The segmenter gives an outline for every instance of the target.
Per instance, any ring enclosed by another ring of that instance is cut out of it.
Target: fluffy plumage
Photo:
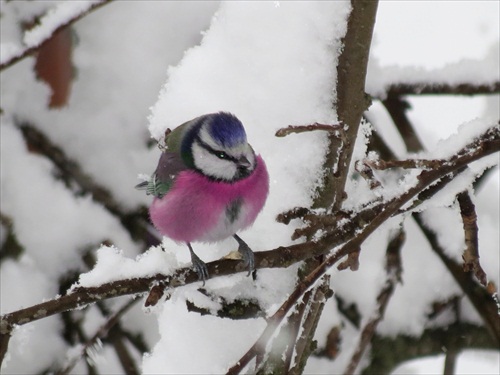
[[[160,233],[176,241],[186,243],[190,251],[193,264],[202,281],[209,276],[206,266],[192,249],[191,242],[217,242],[233,235],[239,245],[239,250],[250,271],[254,269],[254,256],[247,244],[236,235],[237,232],[248,227],[252,224],[263,207],[268,194],[269,180],[265,164],[261,156],[256,156],[252,148],[248,143],[243,125],[233,114],[219,112],[198,117],[181,125],[169,134],[157,167],[150,180],[136,186],[155,196],[149,211],[151,220]]]

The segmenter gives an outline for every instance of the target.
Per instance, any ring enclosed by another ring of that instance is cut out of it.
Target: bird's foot
[[[247,276],[251,276],[249,275],[254,271],[255,267],[255,259],[253,251],[250,248],[240,237],[235,234],[233,237],[234,237],[237,242],[238,242],[239,246],[238,250],[241,255],[244,262],[244,265],[248,268],[248,272]]]
[[[195,271],[197,272],[199,280],[204,282],[203,283],[203,287],[205,284],[205,282],[209,277],[208,269],[206,263],[201,260],[194,252],[190,244],[188,242],[187,244],[190,251],[192,264]]]

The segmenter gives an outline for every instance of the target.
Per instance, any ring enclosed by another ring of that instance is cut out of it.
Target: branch
[[[95,10],[111,2],[113,0],[97,0],[97,2],[91,3],[72,16],[61,23],[54,23],[54,19],[58,13],[64,13],[63,11],[56,9],[44,16],[41,20],[41,25],[36,27],[37,29],[44,27],[45,34],[39,39],[33,37],[33,30],[26,32],[25,37],[26,44],[22,50],[6,58],[2,58],[0,65],[0,71],[4,70],[37,51],[55,34],[79,20]]]
[[[462,218],[465,237],[465,249],[462,256],[464,261],[463,267],[465,272],[469,272],[472,271],[481,284],[485,287],[487,286],[487,279],[486,274],[482,268],[479,261],[478,238],[478,234],[477,217],[475,207],[469,194],[466,191],[461,193],[457,196],[460,208]]]
[[[415,153],[424,149],[423,145],[416,133],[406,113],[410,106],[408,102],[400,97],[396,94],[390,92],[385,100],[381,101],[386,108],[399,132],[406,146],[407,151],[410,152]]]
[[[416,184],[401,195],[383,204],[382,209],[374,211],[371,207],[357,214],[359,217],[375,213],[364,227],[349,234],[342,228],[328,232],[320,239],[255,253],[256,268],[269,268],[286,267],[309,258],[327,254],[333,247],[343,244],[335,253],[329,256],[299,284],[289,298],[268,322],[268,326],[262,336],[267,340],[289,310],[303,294],[307,290],[334,264],[348,254],[359,250],[361,243],[382,224],[418,193],[442,177],[478,159],[500,150],[500,130],[495,126],[461,150],[439,169],[424,171],[418,176]],[[198,276],[191,268],[182,268],[172,275],[159,274],[149,277],[113,281],[96,287],[76,287],[66,295],[23,309],[1,316],[0,325],[1,342],[6,343],[5,335],[10,336],[14,327],[69,310],[76,309],[101,300],[127,295],[146,293],[154,284],[161,284],[173,288],[199,281]],[[223,259],[206,264],[211,278],[247,271],[243,261]]]
[[[136,300],[131,300],[126,303],[112,315],[108,319],[96,332],[91,339],[86,342],[81,349],[79,354],[75,356],[67,362],[65,366],[55,373],[58,375],[63,375],[68,374],[74,367],[80,359],[87,356],[89,350],[97,344],[99,340],[107,336],[108,332],[118,323],[120,318],[136,303]]]
[[[289,135],[293,133],[300,133],[313,131],[318,130],[326,131],[332,133],[338,133],[343,130],[343,126],[340,124],[335,124],[331,125],[325,124],[315,123],[310,125],[303,125],[295,126],[289,125],[288,127],[279,129],[275,134],[276,137],[284,137]]]
[[[377,310],[372,314],[372,318],[365,325],[361,333],[357,347],[351,358],[349,363],[343,374],[353,374],[358,366],[363,354],[370,343],[374,335],[379,322],[383,319],[387,305],[393,293],[397,283],[401,281],[402,268],[400,255],[401,249],[407,236],[401,227],[398,232],[391,238],[387,247],[386,254],[386,279],[383,287],[377,297]]]
[[[429,83],[394,83],[387,86],[386,91],[389,96],[421,95],[434,95],[438,94],[447,95],[465,95],[469,96],[476,95],[481,95],[496,94],[500,93],[500,82],[497,81],[490,84],[458,83],[460,84],[437,83],[439,82]]]
[[[330,288],[330,275],[324,275],[320,284],[315,288],[314,293],[313,300],[302,325],[302,332],[295,346],[296,357],[294,361],[295,365],[290,370],[291,375],[302,374],[306,365],[307,360],[316,348],[317,342],[313,341],[315,332],[327,300],[333,295],[333,291]]]
[[[351,253],[359,251],[361,245],[376,229],[396,212],[402,206],[421,190],[439,178],[436,174],[437,171],[423,171],[419,177],[419,182],[413,187],[409,189],[399,197],[387,203],[384,210],[381,212],[353,238],[352,238],[331,255],[326,258],[324,262],[308,275],[298,284],[293,292],[276,313],[268,319],[268,323],[262,334],[254,344],[237,363],[228,370],[227,375],[234,375],[240,373],[254,357],[263,352],[269,340],[274,332],[279,326],[286,315],[304,293],[310,288],[336,263],[343,257]],[[480,153],[485,152],[489,154],[500,150],[500,133],[498,127],[492,127],[481,137],[473,142],[461,151],[468,150],[481,150]],[[449,171],[450,166],[443,166],[442,169],[447,170],[449,173],[456,169],[460,168],[465,159],[469,159],[468,163],[473,161],[468,158],[476,159],[477,155],[471,156],[476,153],[474,151],[461,157],[461,163],[456,159]],[[316,243],[320,244],[323,241],[333,242],[328,234]],[[470,146],[479,142],[482,146],[474,148]],[[482,143],[482,139],[487,139],[488,146]],[[493,143],[489,145],[489,140]]]
[[[424,169],[426,170],[439,168],[442,165],[448,162],[447,160],[443,159],[417,159],[395,160],[376,160],[364,159],[362,162],[368,166],[373,169],[380,170],[384,170],[392,168],[417,169]]]
[[[467,273],[463,271],[463,267],[447,256],[445,251],[439,243],[436,234],[424,224],[421,213],[415,213],[412,216],[431,246],[431,248],[441,260],[461,289],[469,299],[474,307],[477,311],[495,342],[500,346],[500,317],[498,313],[498,308],[496,302],[487,289],[483,288],[472,279],[470,271]]]
[[[70,187],[76,185],[80,188],[82,192],[90,194],[93,200],[102,205],[113,215],[118,218],[123,225],[128,231],[133,239],[146,239],[147,244],[157,244],[159,240],[153,239],[147,228],[146,215],[139,211],[130,213],[125,211],[119,202],[117,202],[109,190],[95,182],[91,176],[84,172],[78,163],[67,156],[63,149],[52,142],[46,135],[31,124],[27,122],[15,123],[20,130],[30,150],[41,154],[48,158],[59,170],[61,179],[65,182],[66,186]]]
[[[378,2],[373,0],[357,0],[351,2],[352,10],[348,20],[347,31],[343,41],[344,48],[340,55],[337,70],[336,102],[332,104],[336,107],[339,122],[346,125],[346,140],[339,139],[332,134],[328,135],[328,148],[323,167],[325,173],[313,204],[313,208],[331,208],[332,213],[341,208],[344,198],[345,185],[360,122],[364,111],[368,108],[370,101],[365,93],[365,83],[368,59],[370,49]]]
[[[372,342],[371,357],[370,363],[367,367],[363,369],[362,374],[391,374],[397,365],[413,358],[443,354],[443,348],[450,337],[456,337],[459,341],[459,347],[466,349],[483,349],[498,350],[498,346],[487,333],[487,329],[468,323],[461,323],[442,328],[430,328],[425,330],[419,337],[406,335],[399,335],[395,337],[384,337],[376,334],[373,338]]]

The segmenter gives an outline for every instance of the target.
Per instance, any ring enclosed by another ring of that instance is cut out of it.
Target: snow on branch
[[[473,162],[493,153],[500,151],[500,126],[494,125],[457,152],[438,168],[430,170],[423,170],[418,177],[415,184],[400,195],[375,207],[371,207],[354,214],[352,222],[367,223],[353,226],[352,230],[348,230],[333,219],[334,215],[320,215],[318,220],[324,218],[329,225],[325,229],[322,237],[286,247],[279,247],[272,250],[256,252],[255,257],[256,268],[282,268],[312,257],[328,254],[332,248],[336,248],[335,252],[327,257],[321,264],[299,283],[294,291],[277,312],[268,321],[268,325],[255,345],[255,350],[241,360],[231,373],[238,373],[250,359],[255,356],[272,335],[281,322],[302,295],[308,290],[335,264],[348,254],[359,251],[361,244],[381,225],[416,195],[441,178],[468,165]],[[166,288],[173,288],[199,281],[198,276],[191,268],[181,268],[172,275],[157,274],[152,276],[112,281],[98,286],[88,287],[75,285],[66,295],[32,306],[3,315],[0,321],[0,331],[2,347],[6,346],[14,327],[25,324],[66,311],[82,307],[95,302],[120,296],[141,294],[146,292],[155,285],[162,285]],[[223,259],[206,264],[211,278],[244,272],[246,269],[243,261]]]
[[[479,84],[462,82],[463,83],[452,84],[440,82],[439,81],[430,83],[409,83],[403,82],[390,84],[386,88],[387,95],[396,95],[400,96],[407,95],[429,95],[433,94],[450,95],[464,95],[468,96],[477,95],[500,94],[500,81],[497,80],[490,83]]]
[[[370,65],[367,92],[382,100],[391,95],[399,96],[408,95],[440,94],[447,95],[462,95],[495,94],[500,93],[500,76],[498,70],[498,61],[493,57],[482,60],[463,60],[443,67],[439,69],[429,70],[416,67],[406,67],[390,66],[382,67],[378,66],[376,61]]]
[[[78,1],[69,1],[60,3],[41,18],[39,24],[33,28],[25,32],[23,39],[23,47],[19,46],[7,48],[2,45],[0,60],[0,71],[9,67],[36,51],[56,33],[62,29],[74,23],[96,9],[111,2],[112,0],[83,0]]]

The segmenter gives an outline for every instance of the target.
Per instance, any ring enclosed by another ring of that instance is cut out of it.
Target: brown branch
[[[469,96],[474,95],[483,95],[496,94],[500,93],[500,82],[497,81],[490,84],[461,83],[457,84],[439,83],[440,82],[430,83],[394,83],[386,87],[386,91],[388,95],[393,96],[418,95],[434,95],[438,94],[447,95],[465,95]]]
[[[80,359],[88,355],[88,350],[97,344],[98,340],[99,340],[107,336],[108,332],[118,323],[120,318],[136,303],[136,300],[131,300],[126,303],[119,309],[107,319],[107,320],[96,332],[83,346],[80,351],[79,355],[74,357],[62,368],[55,373],[58,375],[63,375],[68,374],[74,367]]]
[[[332,124],[334,125],[315,123],[310,125],[301,125],[295,126],[289,125],[288,127],[277,130],[275,134],[276,137],[284,137],[294,133],[300,133],[313,131],[318,130],[325,131],[337,134],[343,130],[343,125],[339,124]]]
[[[464,272],[462,266],[447,256],[445,251],[439,243],[436,234],[424,224],[422,217],[420,213],[416,213],[412,215],[414,219],[427,239],[432,249],[441,260],[450,273],[477,311],[492,337],[499,346],[500,344],[500,317],[498,313],[498,309],[495,301],[490,294],[487,289],[483,288],[474,281],[470,272]]]
[[[313,290],[308,290],[302,297],[299,303],[295,305],[295,309],[290,315],[286,323],[282,324],[280,331],[275,337],[269,351],[268,358],[264,361],[258,361],[255,366],[257,375],[261,375],[279,372],[286,373],[290,373],[290,367],[295,347],[296,341],[300,332],[301,325],[305,311],[310,308],[312,301]],[[256,357],[260,359],[265,357],[265,351],[256,353]],[[267,345],[264,345],[260,348],[265,349]]]
[[[123,335],[113,327],[110,331],[108,335],[108,339],[114,347],[116,354],[125,374],[130,375],[137,375],[141,373],[132,356],[129,349],[125,344],[123,339]]]
[[[373,190],[382,186],[380,182],[375,176],[372,169],[374,169],[365,161],[358,160],[355,164],[355,170],[364,178],[368,185],[371,190]]]
[[[448,162],[447,160],[443,159],[416,159],[394,160],[389,160],[385,161],[380,159],[376,160],[365,159],[361,162],[373,169],[380,170],[384,170],[392,168],[415,169],[435,169]]]
[[[358,250],[364,240],[414,196],[440,178],[480,158],[500,150],[500,133],[497,127],[492,127],[487,132],[467,146],[438,170],[422,171],[415,185],[407,190],[400,196],[384,204],[382,210],[376,210],[375,214],[360,231],[347,236],[343,230],[330,232],[320,239],[267,251],[255,253],[256,268],[268,268],[285,267],[308,258],[327,254],[331,248],[341,243],[345,243],[342,247],[329,257],[300,283],[290,297],[270,320],[262,337],[267,340],[266,335],[270,335],[279,324],[287,312],[304,292],[308,289],[336,262],[350,253]],[[163,284],[170,287],[176,287],[198,281],[197,273],[190,269],[179,269],[174,275],[165,275],[159,274],[151,277],[121,280],[103,284],[97,287],[77,287],[68,294],[42,303],[1,316],[0,327],[1,343],[9,342],[3,335],[10,336],[14,327],[69,310],[83,307],[91,303],[110,298],[126,295],[144,293],[154,284]],[[210,278],[242,272],[246,270],[243,260],[224,260],[208,263]],[[366,210],[372,213],[372,207]],[[359,215],[364,216],[363,211]]]
[[[285,353],[285,359],[283,368],[286,373],[290,373],[290,369],[294,352],[294,350],[296,347],[299,336],[300,328],[301,328],[306,308],[311,308],[312,289],[304,294],[302,299],[302,303],[296,305],[296,314],[292,316],[289,320],[290,328],[287,332],[289,336],[288,345],[287,349]]]
[[[13,220],[2,212],[0,210],[0,225],[5,228],[5,237],[1,245],[0,250],[0,263],[9,258],[14,259],[18,259],[24,251],[23,246],[19,242],[17,238],[16,233],[14,226]]]
[[[378,2],[373,0],[357,0],[351,2],[352,10],[348,20],[346,35],[343,39],[343,50],[339,57],[337,69],[336,102],[332,104],[336,107],[339,122],[346,125],[345,140],[339,139],[333,134],[328,134],[328,149],[323,166],[324,174],[321,185],[314,200],[313,208],[331,208],[332,213],[341,208],[342,203],[345,198],[345,185],[360,122],[364,112],[371,102],[365,93],[365,83],[368,59],[370,49]]]
[[[158,243],[158,240],[152,237],[147,228],[146,214],[140,211],[134,212],[126,212],[120,203],[115,200],[109,190],[95,182],[93,178],[82,170],[81,166],[75,161],[68,157],[62,148],[53,143],[46,135],[31,124],[27,122],[19,122],[17,125],[21,131],[29,149],[33,152],[40,153],[49,159],[58,169],[60,173],[60,177],[65,183],[69,187],[76,185],[84,193],[90,194],[94,201],[104,206],[109,212],[120,220],[123,225],[129,232],[132,238],[136,240],[146,240],[149,245]]]
[[[401,277],[402,269],[400,253],[406,237],[404,230],[401,227],[398,232],[391,238],[387,247],[386,254],[386,279],[383,287],[377,297],[377,308],[370,319],[363,328],[359,340],[358,345],[350,360],[343,374],[353,374],[358,366],[363,354],[370,343],[375,333],[377,326],[383,318],[389,301],[392,296],[397,283],[401,281]]]
[[[407,152],[417,152],[423,150],[423,145],[409,120],[406,112],[410,107],[409,103],[405,100],[401,98],[396,94],[391,93],[382,102],[390,115],[406,146]]]
[[[295,346],[296,357],[295,358],[295,366],[290,369],[290,374],[302,374],[308,358],[316,348],[316,344],[313,340],[316,329],[326,302],[333,294],[333,292],[330,288],[330,275],[324,275],[320,285],[315,288],[313,300],[302,325],[302,332]]]
[[[237,363],[228,370],[227,374],[236,374],[240,373],[254,357],[265,350],[265,346],[286,315],[304,292],[311,288],[324,273],[344,256],[354,252],[358,251],[362,243],[384,222],[403,205],[421,190],[439,178],[439,172],[435,170],[430,171],[423,171],[419,178],[419,182],[413,187],[409,189],[399,197],[387,203],[385,209],[381,212],[354,237],[325,259],[325,261],[308,275],[298,284],[293,292],[276,313],[268,319],[268,323],[261,335],[251,348],[243,355]],[[481,142],[482,137],[471,143],[475,145],[479,142],[482,146],[471,147],[471,144],[464,149],[485,152],[489,154],[500,150],[500,133],[496,127],[492,127],[484,135],[485,139],[493,143],[487,146]],[[442,169],[451,172],[461,167],[461,163],[466,160],[469,163],[478,156],[472,152],[462,156],[460,163],[456,157],[452,166],[443,166]],[[324,241],[331,243],[328,235],[319,240],[318,244]]]
[[[450,337],[456,337],[459,341],[459,347],[466,349],[483,349],[498,350],[498,345],[487,333],[487,329],[468,323],[461,323],[442,328],[428,328],[419,337],[400,334],[395,337],[386,337],[375,334],[372,341],[370,364],[362,370],[362,374],[370,375],[373,374],[388,374],[392,373],[397,365],[411,359],[428,356],[443,354],[443,348]]]
[[[40,49],[43,45],[49,41],[52,36],[67,27],[84,17],[93,11],[111,2],[113,0],[104,0],[101,2],[92,4],[89,9],[81,13],[74,16],[58,26],[59,27],[55,28],[51,35],[47,36],[44,40],[39,43],[32,45],[26,46],[25,49],[0,64],[0,71],[1,71],[15,64],[20,61],[29,56]]]
[[[462,256],[464,261],[463,267],[465,272],[469,272],[472,271],[481,284],[485,287],[487,286],[487,276],[480,264],[479,258],[478,241],[478,234],[477,217],[474,204],[468,192],[464,191],[457,196],[460,208],[462,218],[465,237],[465,249]]]

